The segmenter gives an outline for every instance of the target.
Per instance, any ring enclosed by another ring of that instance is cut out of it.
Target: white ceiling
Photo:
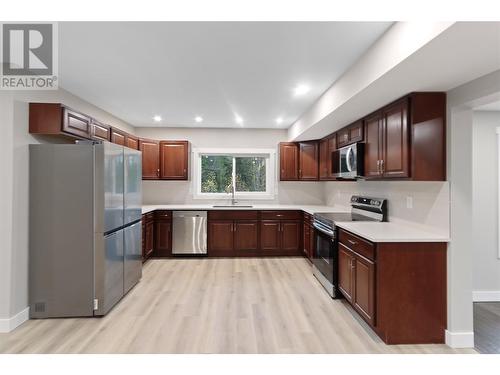
[[[118,22],[88,23],[64,22],[59,24],[59,66],[60,86],[67,90],[135,126],[239,127],[256,128],[287,128],[391,26],[390,22],[202,22]],[[300,84],[310,85],[311,90],[303,96],[294,96],[293,89]],[[152,120],[154,115],[160,115],[163,121],[158,124]],[[243,126],[236,123],[236,115],[244,119]],[[200,124],[193,120],[199,115],[205,120]],[[279,116],[284,120],[279,126],[276,122]]]

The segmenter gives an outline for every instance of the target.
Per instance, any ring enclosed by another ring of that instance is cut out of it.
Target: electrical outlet
[[[411,196],[407,196],[406,199],[406,204],[408,209],[412,209],[413,207],[413,197]]]

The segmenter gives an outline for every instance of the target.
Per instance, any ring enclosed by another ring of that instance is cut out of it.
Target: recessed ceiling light
[[[243,120],[240,116],[236,116],[235,119],[236,123],[241,124],[239,125],[243,124]]]
[[[162,117],[158,115],[155,115],[153,118],[154,121],[156,122],[160,122],[162,121]]]
[[[202,122],[203,120],[204,119],[200,116],[196,116],[198,117],[195,117],[195,121],[198,123]]]
[[[283,122],[283,118],[279,117],[276,119],[276,123],[279,124],[281,124]]]
[[[310,87],[306,85],[302,84],[295,87],[294,91],[294,95],[297,96],[303,95],[310,91]]]

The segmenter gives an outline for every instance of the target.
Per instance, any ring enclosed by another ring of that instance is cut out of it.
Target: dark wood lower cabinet
[[[302,221],[281,221],[281,255],[294,255],[298,256],[302,254],[301,249],[301,245]]]
[[[142,256],[143,262],[150,258],[153,254],[154,250],[154,220],[153,213],[149,213],[142,216]]]
[[[232,220],[228,220],[224,221],[208,221],[208,256],[234,256],[234,248],[233,227],[234,225]]]
[[[357,312],[387,344],[420,344],[443,343],[446,327],[446,243],[372,243],[341,229],[339,233],[339,277],[338,286],[340,291]]]
[[[172,222],[170,219],[166,220],[160,220],[156,219],[154,231],[155,235],[155,250],[154,255],[157,257],[168,257],[172,255],[172,245],[171,247],[172,239]]]
[[[266,221],[262,220],[260,224],[260,248],[263,255],[274,255],[279,251],[280,247],[280,220],[272,220]]]
[[[354,297],[353,301],[354,307],[359,314],[361,314],[368,323],[373,326],[375,325],[375,267],[374,262],[360,256],[356,256],[353,258],[354,266],[353,268],[354,272]]]
[[[354,257],[352,252],[343,245],[339,243],[338,266],[338,287],[348,302],[352,303],[353,299],[353,284],[354,280],[353,273],[353,263]]]
[[[234,231],[234,248],[237,254],[241,256],[254,256],[259,255],[258,252],[259,247],[258,240],[258,221],[235,221],[233,225]]]

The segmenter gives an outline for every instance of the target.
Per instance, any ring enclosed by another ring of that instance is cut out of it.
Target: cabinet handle
[[[381,173],[380,164],[380,160],[377,160],[377,173],[379,174]]]
[[[350,244],[355,245],[357,245],[357,242],[355,241],[353,241],[349,239],[347,240]]]
[[[351,259],[351,269],[354,269],[355,268],[355,264],[354,259]]]
[[[385,171],[384,161],[382,158],[381,163],[381,173],[383,174]]]
[[[159,170],[158,168],[156,173],[158,177],[160,174],[160,169]]]
[[[280,217],[284,216],[282,215],[284,214],[278,214],[275,216]]]

